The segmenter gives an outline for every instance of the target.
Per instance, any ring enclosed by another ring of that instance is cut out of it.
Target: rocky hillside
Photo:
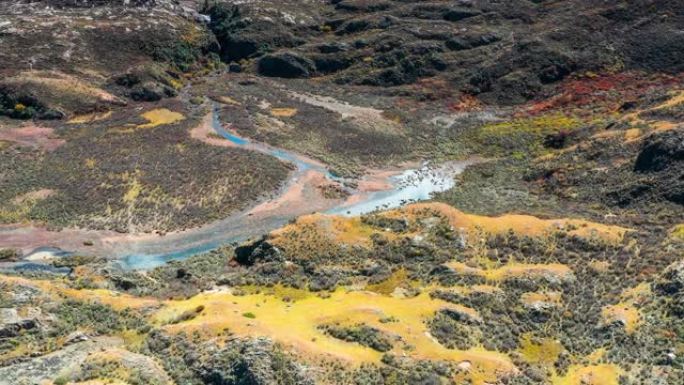
[[[241,64],[263,75],[296,78],[326,76],[336,83],[385,87],[411,84],[422,78],[433,77],[445,79],[454,91],[477,96],[492,104],[516,104],[535,98],[550,85],[575,73],[630,70],[676,73],[682,71],[681,53],[684,48],[680,34],[684,9],[678,1],[601,2],[589,1],[368,1],[362,0],[273,2],[262,0],[227,8],[213,8],[210,26],[221,46],[220,54],[223,61]]]

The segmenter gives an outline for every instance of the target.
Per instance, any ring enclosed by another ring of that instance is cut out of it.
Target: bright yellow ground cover
[[[138,126],[138,128],[151,128],[156,127],[162,125],[166,125],[175,123],[183,120],[186,118],[181,114],[164,108],[155,109],[145,112],[141,116],[149,122]]]
[[[394,352],[421,359],[446,360],[457,362],[469,361],[471,365],[469,377],[477,384],[494,381],[498,377],[514,373],[516,369],[507,356],[479,348],[462,351],[446,349],[429,335],[425,321],[440,309],[447,308],[477,316],[475,310],[433,299],[426,292],[411,298],[397,298],[364,291],[353,291],[337,290],[327,298],[310,295],[291,303],[263,293],[240,296],[227,292],[210,292],[201,294],[188,300],[169,302],[153,316],[153,321],[171,331],[197,331],[205,333],[220,333],[226,329],[235,334],[245,336],[266,336],[305,356],[340,359],[356,365],[366,362],[379,362],[381,353],[357,344],[338,340],[327,335],[318,327],[328,324],[354,325],[362,323],[382,331],[390,336],[400,336],[401,340],[394,343]],[[194,309],[201,305],[205,308],[199,316],[189,321],[176,324],[166,324],[186,311]],[[391,317],[395,322],[380,322]]]
[[[511,263],[498,268],[488,269],[483,269],[469,266],[460,262],[450,262],[445,265],[460,274],[481,276],[489,281],[502,281],[513,278],[524,277],[552,277],[561,280],[568,280],[574,277],[572,270],[568,266],[561,264],[533,264]]]
[[[495,234],[511,231],[520,235],[541,236],[560,230],[565,230],[571,235],[587,238],[596,237],[608,242],[618,242],[622,240],[625,234],[632,230],[622,227],[602,224],[579,219],[564,218],[560,219],[541,219],[533,216],[512,214],[495,217],[482,216],[464,213],[454,207],[441,203],[417,203],[394,211],[394,215],[400,214],[419,215],[428,211],[435,212],[447,218],[452,226],[456,229],[462,229],[468,232],[482,231]]]

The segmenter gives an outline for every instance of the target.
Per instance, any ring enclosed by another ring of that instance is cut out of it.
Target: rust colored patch
[[[47,127],[39,126],[32,122],[28,122],[19,127],[9,129],[0,127],[0,140],[11,142],[24,146],[42,149],[48,151],[52,151],[64,144],[65,140],[54,137],[54,129]]]

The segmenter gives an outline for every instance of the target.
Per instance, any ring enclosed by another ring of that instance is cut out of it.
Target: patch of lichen
[[[203,315],[182,323],[164,326],[166,330],[176,333],[183,331],[196,330],[203,333],[218,333],[227,328],[238,335],[267,336],[275,339],[285,346],[293,347],[304,357],[331,356],[354,365],[365,363],[378,363],[382,356],[375,350],[349,341],[338,334],[329,337],[324,326],[337,323],[344,325],[365,325],[385,334],[401,336],[403,343],[392,346],[381,345],[395,352],[423,359],[459,362],[464,359],[470,360],[476,369],[469,376],[477,385],[487,381],[493,381],[499,376],[504,376],[513,369],[507,358],[497,353],[475,348],[461,351],[446,349],[425,335],[424,318],[437,310],[444,308],[453,308],[460,312],[473,312],[461,306],[449,305],[423,294],[408,298],[398,298],[365,292],[336,290],[327,297],[312,296],[288,303],[264,294],[252,294],[236,296],[226,293],[203,294],[185,301],[170,302],[153,317],[154,322],[164,324],[166,319],[174,319],[176,315],[200,305],[204,306]],[[250,313],[250,317],[224,317],[226,313],[239,315]],[[391,316],[396,322],[385,321]]]
[[[580,119],[560,113],[552,113],[543,115],[525,118],[518,118],[496,123],[487,124],[476,129],[469,137],[476,153],[483,155],[496,156],[511,156],[524,158],[529,156],[534,157],[549,151],[543,147],[543,142],[546,136],[561,133],[568,136],[574,131],[582,127],[583,123]]]
[[[410,284],[406,270],[401,269],[391,274],[387,279],[380,282],[367,285],[365,289],[373,292],[384,295],[390,295],[394,293],[396,289],[406,285]]]
[[[296,255],[298,259],[308,259],[321,253],[333,251],[341,247],[359,247],[367,249],[372,243],[371,235],[380,231],[364,223],[359,217],[350,218],[317,214],[299,217],[294,223],[276,231],[270,234],[270,242],[285,250],[292,255]]]
[[[684,241],[684,224],[679,224],[672,228],[670,232],[670,237],[675,240],[680,241]]]
[[[537,338],[528,334],[521,338],[519,351],[525,361],[531,364],[540,365],[548,369],[553,369],[554,365],[565,349],[559,341],[548,338]]]

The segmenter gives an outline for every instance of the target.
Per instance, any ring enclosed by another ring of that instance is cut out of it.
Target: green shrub
[[[0,249],[0,261],[10,261],[18,259],[20,257],[20,253],[19,251],[15,249],[8,248],[6,249]]]

